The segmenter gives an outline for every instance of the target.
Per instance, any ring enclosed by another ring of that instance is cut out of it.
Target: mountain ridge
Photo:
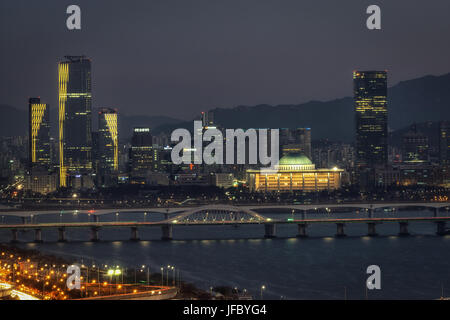
[[[325,101],[313,100],[298,104],[282,104],[278,105],[260,104],[251,106],[240,105],[230,108],[214,108],[214,117],[218,125],[225,128],[268,128],[307,127],[312,128],[312,139],[328,139],[349,142],[354,141],[354,108],[352,96],[348,96]],[[436,121],[450,119],[450,73],[440,75],[427,75],[414,79],[401,81],[388,88],[388,126],[390,131],[401,129],[415,122]],[[138,126],[149,126],[154,134],[162,132],[168,133],[177,128],[192,128],[192,121],[187,121],[164,116],[128,115],[124,114],[119,111],[119,128],[122,138],[126,139],[131,136],[132,128]],[[27,111],[9,106],[0,104],[0,136],[24,135],[27,131]],[[57,119],[54,115],[56,110],[51,109],[52,133],[56,132]]]

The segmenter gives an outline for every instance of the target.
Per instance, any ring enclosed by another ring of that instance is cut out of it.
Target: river
[[[440,297],[443,287],[445,296],[450,296],[450,236],[437,236],[435,224],[428,222],[416,222],[409,225],[410,237],[398,237],[398,223],[385,223],[377,226],[378,237],[367,237],[367,224],[348,224],[345,229],[347,237],[335,239],[336,225],[312,225],[308,227],[308,239],[296,238],[297,225],[278,225],[276,239],[264,239],[264,229],[263,225],[223,226],[174,226],[174,241],[162,241],[160,228],[151,227],[139,229],[140,242],[129,241],[130,229],[103,228],[100,232],[101,241],[97,243],[89,242],[89,229],[69,229],[67,233],[68,243],[57,243],[57,230],[42,230],[43,243],[25,243],[33,240],[34,234],[32,230],[19,234],[20,246],[70,258],[86,264],[112,264],[132,268],[143,265],[150,266],[150,272],[159,272],[161,266],[173,265],[180,271],[184,280],[192,282],[208,291],[209,286],[226,285],[248,290],[255,298],[260,298],[261,286],[265,286],[263,297],[269,299],[343,299],[345,295],[349,299],[394,299],[435,299]],[[162,218],[161,214],[122,213],[101,216],[100,221],[156,221]],[[66,213],[61,215],[41,215],[35,217],[35,222],[77,222],[88,221],[88,215]],[[378,265],[381,269],[381,290],[366,290],[365,283],[368,276],[365,271],[369,265]],[[377,211],[374,216],[431,216],[431,211],[411,211],[391,212]],[[321,217],[361,217],[365,214],[345,213],[321,214],[308,214],[308,218]],[[0,243],[8,242],[11,236],[9,231],[3,229],[0,233]],[[263,214],[280,220],[290,218],[291,214]],[[2,223],[20,223],[20,219],[16,217],[3,217]],[[447,211],[440,215],[449,215]]]

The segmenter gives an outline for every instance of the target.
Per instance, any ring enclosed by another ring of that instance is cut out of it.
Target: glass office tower
[[[29,169],[31,170],[37,167],[50,169],[51,158],[50,147],[50,132],[49,105],[41,103],[40,98],[29,98],[29,124],[28,122],[29,129]]]
[[[101,108],[98,113],[99,143],[100,170],[104,173],[110,173],[118,170],[118,114],[116,109],[108,108]]]
[[[67,186],[69,176],[77,176],[77,177],[91,173],[92,167],[92,161],[91,157],[92,147],[91,122],[91,61],[83,56],[65,56],[66,60],[59,63],[59,144],[60,186],[63,187]]]
[[[354,71],[353,75],[356,124],[356,162],[358,169],[371,168],[378,166],[382,166],[387,164],[387,71]]]

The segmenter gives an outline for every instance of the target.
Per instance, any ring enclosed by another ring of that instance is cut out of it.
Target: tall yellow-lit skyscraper
[[[50,147],[50,139],[49,108],[48,104],[41,103],[40,98],[30,98],[29,101],[29,166],[30,170],[36,167],[46,168],[49,169],[51,160]]]
[[[83,56],[65,56],[66,60],[59,63],[59,149],[60,183],[61,187],[67,186],[69,176],[79,177],[91,173],[92,167],[91,151],[92,153],[91,116],[91,61]]]
[[[104,171],[109,173],[118,170],[118,114],[116,109],[108,108],[101,108],[98,113],[99,142],[99,146],[100,168]]]
[[[387,71],[354,71],[353,76],[356,125],[356,162],[358,169],[371,168],[387,164]]]

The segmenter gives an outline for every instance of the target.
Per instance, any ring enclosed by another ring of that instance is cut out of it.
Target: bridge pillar
[[[42,234],[41,229],[35,229],[35,238],[34,242],[39,243],[43,242],[42,239]]]
[[[89,239],[93,242],[98,242],[99,240],[99,229],[101,228],[94,226],[92,227],[91,228],[91,239]]]
[[[438,217],[439,212],[439,208],[433,208],[433,217]]]
[[[26,221],[26,217],[21,217],[22,223],[22,224],[26,224],[27,222]]]
[[[166,213],[164,213],[164,220],[168,220],[169,219],[169,215],[166,211]]]
[[[437,225],[437,229],[436,234],[439,235],[445,235],[446,233],[446,222],[444,221],[437,221],[436,224]]]
[[[58,230],[59,237],[58,238],[58,242],[65,242],[67,241],[66,236],[66,232],[65,227],[62,227],[58,228]]]
[[[11,230],[12,234],[12,238],[11,242],[14,243],[18,242],[18,231],[17,229],[13,229]]]
[[[93,221],[97,223],[98,221],[99,223],[99,216],[94,214],[93,217]]]
[[[298,233],[297,237],[304,238],[308,237],[307,234],[306,230],[307,226],[307,224],[305,223],[301,224],[298,224]]]
[[[302,210],[301,217],[302,220],[305,220],[306,218],[306,214],[307,210]]]
[[[378,234],[376,232],[376,223],[372,222],[368,222],[370,223],[367,223],[368,227],[368,236],[377,236]]]
[[[133,241],[138,241],[140,240],[138,234],[138,228],[136,227],[131,227],[131,236],[130,240]]]
[[[165,225],[164,225],[160,228],[162,228],[162,235],[161,239],[164,240],[172,240],[173,236],[173,226],[169,224]]]
[[[275,238],[276,236],[276,225],[274,224],[265,224],[265,238]]]
[[[408,222],[399,222],[399,236],[409,236],[408,227]]]
[[[337,229],[336,237],[345,237],[346,235],[344,231],[344,228],[345,224],[343,223],[336,223]]]
[[[369,218],[373,218],[374,210],[373,208],[369,208],[368,218],[369,216]]]

